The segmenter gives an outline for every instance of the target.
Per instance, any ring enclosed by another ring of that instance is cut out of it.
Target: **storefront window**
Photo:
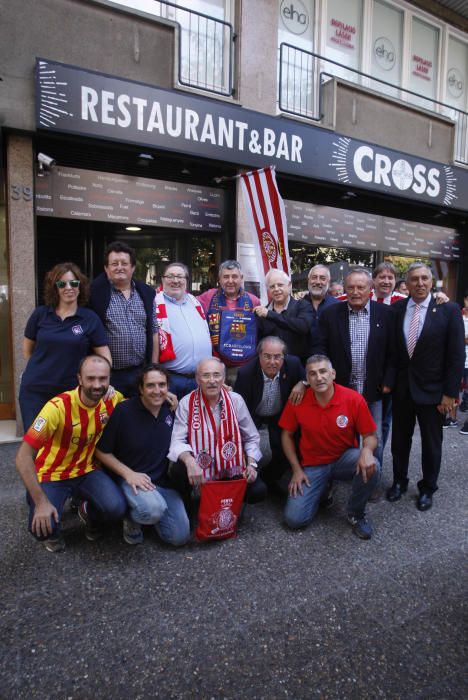
[[[372,27],[371,54],[371,73],[375,77],[395,85],[401,85],[402,55],[403,27],[403,12],[378,0],[374,0]],[[399,96],[398,90],[388,87],[380,83],[371,85],[381,92],[395,97]]]
[[[385,255],[385,261],[390,262],[394,265],[397,271],[397,277],[403,279],[409,266],[414,262],[422,262],[427,265],[432,270],[434,283],[434,288],[436,283],[438,283],[437,288],[447,294],[451,300],[456,300],[456,288],[458,265],[456,262],[446,261],[434,258]]]
[[[172,232],[165,231],[141,234],[134,236],[119,235],[118,239],[123,240],[136,249],[136,259],[135,278],[144,280],[152,286],[157,287],[161,284],[162,273],[169,262],[180,261],[187,265],[190,271],[189,290],[197,294],[216,286],[218,266],[220,262],[221,244],[219,237],[195,235],[189,232]]]
[[[326,57],[338,62],[344,66],[360,70],[361,62],[362,11],[362,0],[349,0],[345,3],[341,0],[328,0],[327,9],[326,48]],[[329,72],[357,83],[358,77],[353,73],[334,66]],[[324,69],[329,70],[330,66]]]
[[[370,270],[375,266],[375,253],[351,249],[320,246],[303,245],[291,240],[289,245],[293,288],[294,292],[308,290],[307,281],[309,271],[314,265],[323,264],[329,268],[332,281],[342,282],[350,267],[362,266]]]
[[[413,91],[430,98],[437,99],[437,82],[439,39],[439,29],[426,23],[413,16],[412,25],[411,47],[410,64],[410,75],[409,88]],[[411,96],[411,102],[427,109],[433,109],[433,104],[428,100],[421,99]]]
[[[314,16],[315,4],[314,0],[297,0],[293,3],[288,0],[278,0],[279,6],[279,19],[278,36],[279,48],[283,44],[290,45],[280,48],[281,93],[280,98],[280,105],[282,109],[313,117],[315,100],[314,90],[316,61],[313,57],[308,54],[314,50]]]

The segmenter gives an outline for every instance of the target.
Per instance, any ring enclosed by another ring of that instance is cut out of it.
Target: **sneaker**
[[[101,538],[103,534],[102,529],[98,523],[92,521],[88,513],[87,506],[87,501],[82,501],[78,509],[78,513],[79,517],[85,526],[85,535],[88,541],[95,541]]]
[[[449,417],[445,418],[442,428],[443,427],[444,429],[449,428],[453,428],[458,427],[458,423],[456,420]]]
[[[371,539],[372,533],[372,526],[367,520],[365,516],[359,517],[352,514],[348,514],[347,519],[349,524],[353,527],[353,531],[355,535],[362,539],[366,540]]]
[[[460,413],[461,412],[467,412],[468,410],[468,403],[463,400],[462,400],[459,406]]]
[[[65,547],[65,542],[61,534],[60,534],[50,537],[42,541],[44,546],[47,551],[55,553],[64,551]]]
[[[468,435],[468,420],[467,420],[459,431],[459,433],[463,434]]]
[[[123,538],[126,543],[130,545],[135,545],[143,543],[143,532],[140,524],[137,523],[128,518],[124,518],[123,523]]]

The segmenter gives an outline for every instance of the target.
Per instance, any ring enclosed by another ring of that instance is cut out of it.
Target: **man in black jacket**
[[[305,392],[305,373],[301,363],[297,357],[286,354],[286,345],[280,338],[271,336],[261,340],[257,349],[258,357],[240,368],[233,390],[242,396],[260,434],[262,453],[268,452],[268,442],[271,452],[271,460],[263,459],[264,465],[260,464],[262,479],[272,491],[278,491],[278,481],[289,466],[281,445],[281,431],[278,425],[278,420],[285,405],[290,398],[295,404],[300,402]]]
[[[156,319],[155,290],[147,284],[133,279],[136,261],[134,249],[122,242],[116,240],[107,247],[104,260],[104,271],[92,282],[89,306],[99,315],[107,330],[108,342],[113,362],[111,384],[127,397],[137,395],[138,376],[144,365],[158,361],[159,354],[158,333]]]
[[[291,280],[285,272],[275,269],[270,269],[265,278],[266,287],[271,301],[267,306],[258,306],[253,310],[257,316],[257,336],[259,340],[268,336],[276,336],[282,339],[286,344],[290,354],[299,357],[304,365],[310,353],[310,333],[313,323],[313,316],[310,302],[303,300],[295,300],[291,294],[292,289]]]
[[[396,343],[397,357],[396,380],[393,398],[393,418],[392,447],[394,483],[387,493],[387,499],[392,502],[399,500],[407,489],[408,481],[408,464],[416,418],[420,427],[422,450],[422,478],[418,483],[419,494],[416,505],[420,511],[427,511],[432,505],[432,497],[437,488],[437,482],[441,463],[444,416],[449,414],[458,395],[465,357],[464,327],[459,307],[451,302],[437,305],[431,294],[432,282],[432,272],[425,264],[418,262],[411,264],[405,277],[410,297],[394,304],[392,310],[396,318]]]
[[[375,456],[382,464],[382,397],[391,391],[394,381],[394,322],[390,307],[370,300],[372,278],[365,269],[351,270],[345,278],[344,286],[348,301],[332,305],[323,312],[319,320],[321,350],[329,357],[336,372],[336,383],[355,390],[364,396],[377,426],[378,446]]]

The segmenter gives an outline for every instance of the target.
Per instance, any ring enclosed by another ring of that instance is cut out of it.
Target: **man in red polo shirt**
[[[321,499],[326,492],[330,480],[352,480],[352,490],[347,509],[347,516],[355,534],[362,539],[371,539],[372,528],[365,515],[366,504],[379,479],[380,465],[373,453],[377,446],[376,426],[365,400],[358,392],[334,383],[335,373],[330,361],[325,355],[314,355],[306,362],[306,375],[309,386],[301,403],[297,405],[288,402],[278,423],[282,430],[282,443],[284,452],[292,468],[292,476],[289,486],[289,495],[284,512],[286,524],[294,529],[309,525],[315,516]],[[299,446],[299,457],[296,447],[295,434],[300,429]],[[361,448],[358,440],[361,435]]]

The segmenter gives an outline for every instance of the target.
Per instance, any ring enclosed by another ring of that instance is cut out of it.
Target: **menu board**
[[[294,201],[286,199],[285,204],[288,227],[288,238],[294,241],[333,247],[348,247],[370,251],[379,250],[404,255],[456,260],[460,258],[460,244],[457,232],[451,228],[397,219],[366,213]]]
[[[222,230],[224,222],[224,192],[220,189],[182,183],[57,166],[46,177],[36,177],[36,215],[110,222],[133,225],[191,229],[217,232]]]

